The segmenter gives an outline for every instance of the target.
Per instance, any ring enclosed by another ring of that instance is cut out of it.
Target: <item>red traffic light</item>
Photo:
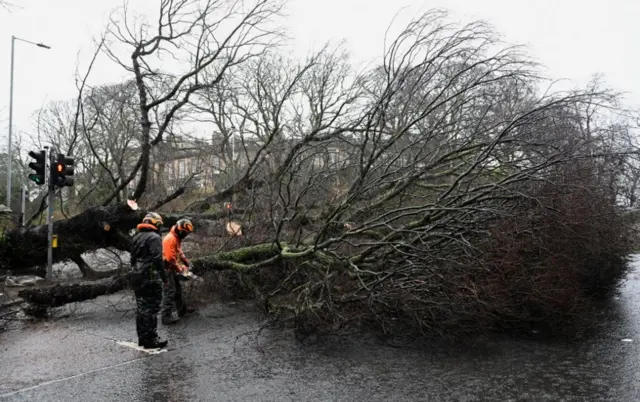
[[[75,161],[73,157],[67,157],[63,154],[58,153],[56,161],[52,165],[52,180],[55,185],[59,187],[73,186],[74,182],[73,180],[74,170],[73,166]]]

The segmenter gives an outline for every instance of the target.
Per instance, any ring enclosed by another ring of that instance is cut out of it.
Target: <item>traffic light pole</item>
[[[53,250],[54,245],[53,228],[54,194],[56,188],[71,187],[75,184],[73,179],[75,162],[74,157],[55,153],[55,147],[51,146],[45,146],[44,149],[38,152],[32,151],[28,155],[36,161],[29,163],[29,167],[35,171],[29,174],[28,178],[39,186],[44,185],[47,191],[47,202],[48,206],[46,214],[47,234],[47,280],[53,281]],[[57,247],[57,237],[56,240],[55,247]]]
[[[20,214],[20,223],[22,227],[26,226],[25,208],[26,200],[26,192],[27,192],[25,183],[21,187],[21,193]]]
[[[48,201],[48,210],[47,217],[48,231],[47,238],[48,236],[47,274],[47,279],[52,282],[53,279],[53,267],[52,269],[53,261],[52,249],[53,229],[53,225],[54,193],[53,188],[49,188]]]
[[[53,161],[53,157],[54,151],[53,147],[44,147],[46,152],[45,159],[45,184],[48,191],[48,204],[46,221],[47,223],[47,269],[46,278],[49,282],[53,280],[53,259],[52,246],[53,232],[54,186],[51,179],[51,168]]]

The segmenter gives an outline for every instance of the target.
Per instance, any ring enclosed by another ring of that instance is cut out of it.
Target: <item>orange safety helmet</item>
[[[154,212],[148,212],[143,219],[142,223],[152,225],[159,229],[163,226],[163,222],[162,217],[158,214]]]
[[[175,226],[176,232],[181,233],[183,237],[184,236],[188,234],[193,232],[194,228],[193,224],[192,223],[189,219],[181,219],[179,220],[178,220]]]

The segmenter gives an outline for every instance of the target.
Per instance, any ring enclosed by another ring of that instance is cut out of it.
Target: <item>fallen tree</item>
[[[598,298],[616,289],[627,270],[626,255],[632,235],[623,217],[591,181],[588,175],[561,170],[573,186],[544,183],[528,189],[519,187],[527,196],[511,200],[512,214],[493,220],[487,234],[469,234],[465,248],[441,242],[442,252],[434,252],[416,244],[394,252],[375,253],[375,258],[355,263],[360,253],[349,258],[328,249],[320,250],[312,246],[263,243],[197,258],[192,261],[193,272],[203,276],[232,274],[242,276],[250,286],[242,296],[254,297],[274,320],[300,328],[332,332],[346,327],[367,325],[395,334],[418,330],[424,334],[444,336],[499,329],[510,329],[541,325],[563,331],[590,312]],[[21,290],[18,295],[31,304],[31,311],[38,311],[117,292],[127,288],[126,273],[109,279],[77,284],[59,284],[49,288]]]
[[[22,289],[18,294],[22,299],[40,309],[54,308],[70,303],[88,300],[101,296],[116,293],[128,287],[128,276],[126,272],[112,277],[99,280],[68,284],[56,284],[50,287]],[[191,262],[193,271],[199,274],[203,274],[214,271],[230,270],[247,271],[262,266],[275,264],[282,254],[275,244],[262,244],[227,252],[218,253],[214,256],[195,259]]]
[[[597,294],[611,294],[624,275],[630,235],[617,207],[621,168],[630,157],[627,125],[609,122],[618,97],[597,87],[562,94],[543,90],[534,65],[516,48],[499,49],[490,28],[479,22],[456,29],[441,20],[441,13],[431,12],[413,21],[388,48],[380,66],[361,75],[352,72],[342,53],[325,49],[299,65],[272,53],[256,59],[221,82],[214,70],[211,87],[204,85],[189,100],[196,110],[212,120],[227,141],[232,127],[239,127],[244,159],[216,194],[202,194],[192,206],[200,211],[222,196],[237,196],[255,235],[242,241],[244,246],[228,252],[212,246],[193,260],[194,273],[219,278],[236,276],[246,280],[245,292],[258,300],[275,320],[296,326],[332,332],[353,326],[369,326],[391,334],[407,332],[444,336],[545,323],[559,327],[588,316]],[[31,304],[45,308],[106,294],[124,286],[124,275],[108,280],[20,292]],[[88,222],[99,239],[115,234],[98,232],[101,216]],[[122,232],[139,221],[141,215],[122,221]],[[110,242],[125,247],[124,235]],[[205,71],[198,79],[208,81]]]
[[[68,219],[53,221],[53,233],[58,239],[58,246],[53,249],[53,262],[74,261],[88,278],[101,275],[90,268],[82,259],[82,254],[104,248],[112,248],[129,252],[132,238],[129,234],[142,220],[147,211],[132,209],[127,203],[118,203],[107,206],[92,207]],[[34,273],[41,276],[45,276],[47,257],[47,225],[40,225],[28,228],[16,228],[6,231],[0,240],[0,270],[10,270],[16,274]],[[217,221],[222,218],[238,216],[244,210],[236,210],[233,215],[226,211],[206,214],[163,214],[165,231],[183,217],[190,217],[197,225],[209,221]],[[220,225],[219,236],[225,236],[224,226]]]

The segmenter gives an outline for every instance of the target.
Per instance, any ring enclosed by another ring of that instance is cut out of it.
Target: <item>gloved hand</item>
[[[190,271],[185,271],[187,270],[183,271],[178,274],[178,279],[182,281],[188,281],[188,280],[192,279],[193,275]]]
[[[175,270],[176,273],[179,274],[183,274],[187,272],[189,272],[189,266],[185,264],[178,264]]]

